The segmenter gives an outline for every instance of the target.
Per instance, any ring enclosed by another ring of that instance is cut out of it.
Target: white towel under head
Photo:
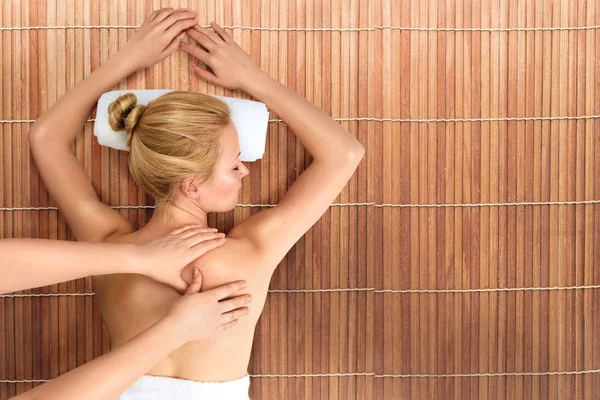
[[[231,110],[231,119],[238,133],[241,153],[240,160],[249,162],[261,159],[264,154],[268,124],[269,112],[264,103],[251,100],[212,95],[227,103]],[[146,105],[152,100],[173,90],[114,90],[103,94],[99,99],[93,134],[97,137],[99,144],[120,150],[129,151],[126,141],[127,136],[125,130],[113,131],[108,122],[108,106],[119,97],[127,93],[132,93],[136,95],[138,105]]]
[[[230,381],[222,382],[201,382],[161,376],[156,376],[144,375],[129,388],[119,396],[116,400],[249,400],[249,394],[250,379],[248,375],[241,378]]]

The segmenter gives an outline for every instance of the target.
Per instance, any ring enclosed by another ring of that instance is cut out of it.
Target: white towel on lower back
[[[117,400],[249,400],[249,391],[250,379],[248,375],[235,380],[223,382],[202,382],[168,377],[158,376],[144,375],[132,386],[123,393]]]

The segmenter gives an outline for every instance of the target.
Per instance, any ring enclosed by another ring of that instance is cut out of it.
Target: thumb
[[[181,40],[181,36],[176,36],[163,51],[160,55],[165,57],[169,55],[176,49],[179,47]]]
[[[199,292],[202,286],[202,276],[198,268],[194,268],[193,271],[193,278],[192,282],[186,291],[186,294],[190,294],[197,293]]]
[[[171,283],[171,286],[175,288],[176,290],[182,294],[185,294],[188,288],[188,286],[186,282],[180,277],[177,277],[174,282]]]

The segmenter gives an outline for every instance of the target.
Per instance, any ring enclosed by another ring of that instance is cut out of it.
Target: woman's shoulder
[[[261,280],[270,279],[270,276],[262,276],[264,262],[251,241],[242,236],[237,236],[234,231],[234,235],[227,235],[227,241],[224,245],[205,254],[184,269],[182,276],[184,280],[191,277],[193,267],[197,267],[202,273],[209,280],[217,284],[239,279],[253,279]]]
[[[256,258],[256,253],[251,242],[246,238],[228,234],[226,237],[226,243],[222,246],[208,252],[196,260],[195,265],[196,266],[201,269],[207,266],[219,266],[223,270],[228,270],[229,266],[242,264],[251,265]]]

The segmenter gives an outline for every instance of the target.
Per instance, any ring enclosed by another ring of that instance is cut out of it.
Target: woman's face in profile
[[[223,130],[220,138],[221,150],[220,156],[215,166],[215,170],[212,178],[201,185],[201,201],[203,208],[206,212],[223,212],[232,210],[237,205],[242,185],[242,178],[248,175],[248,170],[244,164],[239,160],[240,150],[238,135],[235,127],[231,121]]]

